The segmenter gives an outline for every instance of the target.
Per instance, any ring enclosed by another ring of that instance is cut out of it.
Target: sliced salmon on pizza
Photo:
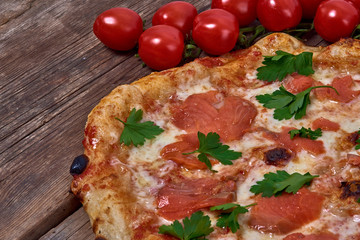
[[[224,96],[223,94],[216,91],[210,91],[210,92],[198,94],[194,94],[188,97],[180,106],[173,109],[173,113],[172,120],[175,126],[190,133],[200,131],[205,134],[211,132],[215,132],[219,134],[221,139],[225,142],[235,140],[239,140],[250,127],[257,114],[257,109],[252,103],[238,96]]]
[[[252,208],[249,221],[250,226],[260,231],[278,234],[286,234],[299,228],[319,218],[322,208],[324,197],[314,192],[309,191],[305,188],[301,188],[296,194],[292,194],[284,193],[280,196],[267,198],[263,197],[259,197],[256,202],[258,203]]]
[[[360,91],[358,90],[353,90],[354,82],[353,78],[349,75],[348,75],[344,77],[337,77],[333,79],[331,86],[335,88],[337,90],[338,94],[332,89],[328,88],[321,88],[315,89],[315,93],[317,98],[321,100],[331,99],[332,100],[343,103],[347,103],[353,100],[359,96],[360,95]]]
[[[196,211],[205,208],[223,204],[233,202],[235,197],[236,186],[235,181],[231,180],[222,181],[215,178],[201,178],[199,179],[181,179],[181,181],[177,183],[169,183],[159,190],[157,197],[157,204],[158,214],[168,220],[182,219],[183,218],[190,215]]]
[[[306,90],[314,85],[315,81],[312,77],[301,75],[294,73],[285,80],[283,86],[284,84],[285,89],[293,94],[296,94]]]
[[[282,240],[338,240],[339,238],[338,236],[328,232],[324,232],[326,233],[320,233],[305,235],[301,233],[294,233],[287,236]]]
[[[318,155],[326,152],[324,146],[323,141],[319,140],[314,140],[306,138],[303,138],[296,136],[292,139],[290,137],[289,131],[294,129],[295,128],[287,127],[283,127],[281,132],[277,133],[275,132],[265,131],[264,134],[265,137],[276,142],[277,144],[278,145],[283,146],[290,149],[295,152],[300,152],[298,151],[304,150],[309,152],[315,155]]]
[[[335,132],[339,130],[341,125],[336,122],[331,121],[331,120],[321,117],[316,119],[312,122],[312,129],[314,129],[314,130],[319,128],[325,131],[333,131]]]

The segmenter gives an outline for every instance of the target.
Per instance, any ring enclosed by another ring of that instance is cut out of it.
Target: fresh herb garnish
[[[306,115],[306,109],[310,102],[310,93],[312,89],[319,88],[329,88],[333,89],[338,93],[334,87],[330,86],[319,86],[311,87],[295,95],[289,92],[281,85],[279,89],[270,94],[259,95],[255,97],[259,102],[263,104],[263,106],[270,109],[274,108],[275,109],[273,117],[278,120],[291,119],[294,115],[295,119],[300,119]]]
[[[315,130],[314,131],[309,128],[305,129],[307,128],[302,127],[301,129],[297,129],[291,130],[288,132],[290,134],[290,138],[292,139],[297,135],[302,138],[308,138],[314,140],[318,139],[317,138],[322,136],[322,132],[321,128],[318,128]]]
[[[239,204],[232,203],[228,203],[223,205],[215,206],[210,208],[211,211],[219,210],[223,210],[225,211],[231,209],[233,210],[231,212],[227,212],[221,213],[217,222],[216,226],[223,228],[224,227],[229,227],[234,234],[240,227],[239,223],[238,222],[238,215],[241,214],[248,212],[248,208],[252,206],[256,205],[256,203],[250,205],[244,206],[239,205]]]
[[[278,80],[281,81],[289,74],[296,72],[301,75],[307,76],[314,73],[312,66],[312,59],[313,53],[309,52],[304,52],[300,54],[296,55],[291,54],[280,50],[277,50],[275,56],[264,56],[264,60],[262,63],[266,66],[262,66],[257,69],[258,72],[256,77],[260,80],[264,80],[270,82]]]
[[[155,125],[154,122],[149,121],[143,122],[138,122],[142,119],[143,113],[142,109],[138,110],[133,108],[130,113],[126,121],[125,122],[118,118],[115,118],[124,124],[124,128],[122,133],[120,137],[120,143],[123,143],[128,146],[132,143],[134,146],[143,145],[146,139],[153,139],[157,135],[163,132],[164,130],[158,126]]]
[[[217,133],[213,132],[208,133],[206,137],[202,132],[198,132],[199,145],[198,149],[192,152],[188,153],[182,153],[185,155],[196,153],[200,153],[198,156],[199,161],[204,162],[209,169],[212,170],[212,166],[210,161],[207,155],[209,155],[218,160],[225,165],[232,165],[231,160],[235,160],[242,156],[243,153],[230,150],[228,145],[223,145],[220,141],[220,137]]]
[[[360,203],[360,198],[356,201],[359,203]]]
[[[318,175],[314,175],[314,176],[309,173],[303,175],[296,172],[290,175],[290,174],[283,170],[279,170],[275,173],[270,172],[264,175],[264,179],[262,181],[258,181],[256,185],[251,186],[250,191],[257,195],[258,194],[262,193],[262,197],[270,197],[274,195],[277,196],[281,195],[284,191],[288,193],[292,193],[295,194],[304,184],[309,185],[313,178],[318,177]]]
[[[358,143],[355,147],[356,150],[359,150],[360,148],[360,139],[359,137],[356,141],[356,143]],[[358,135],[360,135],[360,129],[358,132]]]
[[[186,217],[183,220],[183,225],[176,219],[171,225],[163,225],[159,227],[159,234],[167,234],[178,238],[182,240],[186,240],[205,239],[205,237],[215,230],[211,226],[211,222],[209,216],[203,216],[203,212],[199,211],[192,214],[190,218]]]

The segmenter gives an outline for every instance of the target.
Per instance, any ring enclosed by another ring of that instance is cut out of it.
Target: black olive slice
[[[360,198],[360,182],[358,179],[357,181],[343,182],[341,182],[341,184],[342,192],[340,197],[341,199],[345,199],[349,197],[355,197],[356,199]]]
[[[278,166],[282,166],[286,165],[292,156],[291,152],[288,150],[287,149],[278,147],[267,151],[264,154],[264,159],[266,164],[271,165]]]
[[[70,174],[74,176],[74,175],[78,175],[82,173],[86,168],[89,161],[88,157],[86,155],[82,154],[83,155],[78,156],[74,159],[70,168]]]

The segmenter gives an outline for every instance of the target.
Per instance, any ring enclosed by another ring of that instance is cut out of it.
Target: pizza
[[[199,239],[290,240],[300,239],[335,240],[360,240],[360,41],[352,39],[345,39],[326,47],[309,47],[291,36],[281,33],[274,33],[260,40],[248,49],[239,50],[219,57],[206,57],[197,59],[180,67],[153,73],[129,85],[118,86],[95,107],[88,116],[83,143],[84,154],[76,158],[71,168],[73,179],[70,190],[80,199],[90,219],[96,239]]]

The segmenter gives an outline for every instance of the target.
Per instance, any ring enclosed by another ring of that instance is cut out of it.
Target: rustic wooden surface
[[[98,1],[94,0],[1,0],[0,5],[0,179],[0,239],[94,239],[88,219],[80,204],[69,191],[71,179],[69,168],[74,157],[82,153],[83,130],[87,115],[95,105],[117,85],[129,83],[152,72],[148,67],[143,68],[140,60],[134,57],[135,51],[123,52],[112,51],[100,43],[92,33],[92,24],[98,14],[112,7],[127,7],[133,9],[147,22],[145,26],[150,27],[152,15],[162,5],[171,1],[165,0],[145,0],[141,1],[109,0]],[[189,0],[200,12],[209,8],[211,0]],[[307,45],[325,45],[320,36],[310,35]]]

